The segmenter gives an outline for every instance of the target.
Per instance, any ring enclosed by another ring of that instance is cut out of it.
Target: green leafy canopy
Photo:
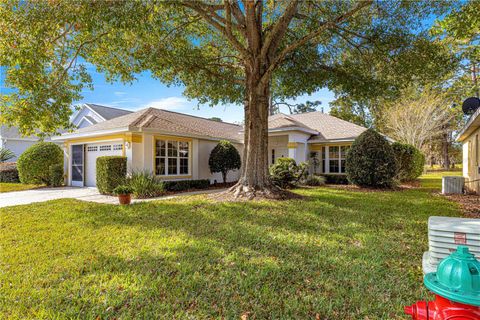
[[[152,76],[169,85],[184,85],[187,98],[196,98],[201,103],[243,103],[245,96],[245,77],[247,71],[254,71],[265,81],[271,83],[272,93],[280,99],[311,93],[322,87],[327,87],[339,93],[357,96],[385,95],[396,85],[416,77],[435,76],[439,65],[449,65],[449,57],[421,30],[423,17],[445,12],[449,7],[441,1],[432,6],[428,1],[314,1],[310,2],[292,1],[113,1],[23,1],[5,0],[0,5],[0,65],[6,67],[5,86],[13,89],[12,93],[2,94],[0,104],[0,122],[18,126],[23,134],[37,132],[51,134],[62,128],[68,128],[72,102],[81,98],[82,91],[93,86],[88,70],[92,65],[110,81],[134,81],[137,74],[149,70]],[[254,64],[259,59],[267,62],[259,66]]]

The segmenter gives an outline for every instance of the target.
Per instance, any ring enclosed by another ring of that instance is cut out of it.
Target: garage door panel
[[[91,144],[86,144],[85,177],[85,186],[92,187],[96,186],[96,158],[103,156],[122,156],[123,145],[121,141],[106,142]]]

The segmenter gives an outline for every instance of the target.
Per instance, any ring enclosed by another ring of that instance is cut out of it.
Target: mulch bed
[[[281,189],[270,192],[256,192],[254,197],[250,198],[246,196],[235,197],[234,191],[227,190],[223,192],[208,195],[208,198],[214,201],[221,202],[235,202],[252,201],[279,200],[304,199],[305,197],[301,195],[292,192],[288,190],[279,190]]]
[[[204,191],[221,189],[225,188],[229,188],[233,186],[237,182],[233,182],[229,183],[224,183],[226,184],[221,183],[211,184],[208,188],[204,189],[188,189],[180,191],[169,191],[165,192],[164,196],[176,195],[178,194],[191,192],[198,191]]]
[[[466,217],[475,218],[480,218],[480,195],[464,194],[453,194],[449,195],[442,195],[452,201],[459,203],[461,208],[463,212]]]

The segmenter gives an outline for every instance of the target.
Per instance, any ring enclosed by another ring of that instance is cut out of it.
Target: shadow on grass
[[[298,190],[306,199],[274,202],[230,203],[212,203],[200,197],[137,204],[127,207],[83,203],[70,200],[42,204],[37,213],[47,219],[56,219],[54,225],[70,230],[63,245],[54,253],[57,257],[75,257],[80,263],[74,267],[65,267],[62,281],[47,281],[45,293],[30,300],[31,308],[39,308],[48,314],[64,318],[188,318],[237,318],[246,312],[257,318],[313,318],[318,314],[323,319],[395,318],[402,314],[402,306],[419,298],[422,293],[420,263],[421,255],[426,246],[426,223],[429,215],[455,214],[455,208],[442,199],[433,199],[427,192],[416,190],[397,192],[365,193],[325,188]],[[53,205],[63,208],[63,213],[51,213]]]

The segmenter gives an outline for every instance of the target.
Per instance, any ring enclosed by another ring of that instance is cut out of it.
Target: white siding
[[[37,141],[18,140],[14,140],[6,139],[4,141],[3,147],[8,149],[13,152],[16,156],[16,157],[8,161],[16,161],[21,154],[29,147],[36,143]]]

